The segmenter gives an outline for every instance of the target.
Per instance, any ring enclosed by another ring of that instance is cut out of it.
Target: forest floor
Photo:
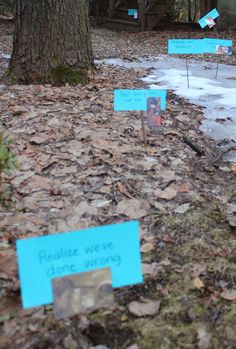
[[[148,146],[146,151],[143,142],[139,114],[135,112],[113,112],[113,90],[119,88],[146,88],[140,78],[148,74],[145,69],[126,70],[120,67],[99,65],[88,86],[64,87],[15,85],[11,86],[0,85],[0,131],[4,131],[13,141],[12,150],[16,153],[19,169],[10,177],[4,177],[1,185],[0,233],[0,348],[19,349],[43,349],[47,348],[86,349],[98,346],[97,349],[236,349],[236,193],[235,166],[226,162],[214,141],[206,137],[199,129],[203,116],[201,108],[187,102],[170,91],[162,125],[155,134],[147,130]],[[88,315],[82,315],[59,321],[54,318],[51,306],[22,310],[15,245],[17,239],[126,221],[137,218],[141,225],[141,243],[144,283],[115,290],[116,307],[112,309],[102,309]],[[103,29],[93,29],[93,46],[96,59],[118,57],[129,60],[167,52],[167,39],[179,37],[203,37],[202,31],[165,31],[137,34],[118,33]],[[1,23],[0,52],[10,55],[12,46],[12,25]],[[0,56],[0,74],[6,69],[8,60]],[[203,151],[201,156],[186,142],[186,138]],[[230,64],[236,64],[236,55],[220,60]],[[223,33],[221,37],[235,39],[236,33]],[[150,304],[160,304],[154,311]],[[210,55],[205,60],[214,60]]]

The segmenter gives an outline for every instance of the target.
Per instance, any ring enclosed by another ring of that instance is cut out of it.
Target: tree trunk
[[[188,23],[192,23],[192,5],[191,0],[188,0]]]
[[[26,84],[35,83],[51,83],[55,85],[86,83],[88,80],[88,73],[93,65],[91,42],[88,12],[88,0],[18,0],[16,8],[16,23],[14,36],[13,51],[8,72],[8,76],[16,83],[22,83]]]
[[[202,17],[215,7],[216,7],[217,3],[217,1],[215,0],[202,0],[200,1],[201,5],[201,17]]]

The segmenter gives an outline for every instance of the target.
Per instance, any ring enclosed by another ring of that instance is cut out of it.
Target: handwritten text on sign
[[[203,39],[171,39],[169,40],[168,41],[168,54],[203,54],[205,51],[205,43]]]
[[[150,97],[160,97],[161,99],[161,109],[165,111],[166,105],[166,90],[164,89],[159,89],[161,90],[156,89],[138,90],[130,90],[126,89],[128,90],[114,90],[114,110],[117,111],[146,111],[147,109],[147,98]]]
[[[216,53],[216,46],[232,46],[232,40],[217,39],[211,38],[206,38],[202,39],[182,39],[168,40],[168,53],[171,54],[197,54]]]
[[[110,267],[112,271],[112,283],[113,287],[119,287],[142,282],[141,262],[139,236],[139,224],[135,221],[124,223],[105,226],[67,233],[63,233],[26,239],[17,240],[17,250],[21,288],[23,307],[26,308],[52,303],[53,298],[52,294],[51,281],[52,278],[59,277],[103,268]]]

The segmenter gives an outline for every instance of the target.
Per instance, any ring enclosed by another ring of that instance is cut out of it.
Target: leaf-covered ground
[[[234,167],[226,162],[216,144],[198,130],[203,116],[201,109],[177,97],[169,90],[167,108],[163,116],[162,127],[154,134],[147,129],[148,146],[145,150],[142,137],[140,115],[135,112],[113,112],[113,89],[118,88],[145,88],[144,84],[138,79],[146,74],[145,69],[127,70],[116,67],[99,66],[89,85],[83,87],[21,86],[0,86],[0,131],[5,131],[13,141],[12,149],[17,155],[19,169],[10,177],[4,177],[1,189],[0,228],[0,348],[23,349],[65,348],[132,349],[208,349],[235,348],[236,344],[236,217],[236,184]],[[54,319],[51,307],[43,307],[22,311],[15,248],[15,239],[126,221],[132,219],[139,219],[141,226],[141,248],[145,283],[115,290],[116,305],[114,309],[103,309],[88,315],[83,315],[60,321]],[[140,34],[117,33],[102,29],[93,29],[94,54],[96,58],[119,57],[129,59],[166,53],[167,37],[203,37],[202,31],[165,31]],[[1,52],[11,54],[12,26],[3,24],[0,38]],[[0,58],[1,73],[7,66],[7,59]],[[235,55],[230,58],[221,58],[231,64],[235,64]],[[225,38],[235,38],[235,33],[221,35]],[[199,156],[194,149],[193,145],[202,151],[203,155]],[[211,60],[215,57],[204,57]]]

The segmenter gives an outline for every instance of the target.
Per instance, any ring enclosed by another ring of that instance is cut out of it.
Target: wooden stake
[[[187,83],[188,89],[190,87],[189,80],[189,75],[188,64],[188,60],[186,57],[186,65],[187,79]]]
[[[147,149],[147,139],[145,127],[144,118],[144,112],[142,111],[140,111],[141,122],[142,126],[143,140],[145,145],[146,151]]]
[[[216,70],[215,78],[216,80],[218,76],[219,64],[219,57],[218,55],[217,61],[217,65]]]
[[[217,65],[216,70],[215,79],[217,79],[218,75],[219,66],[219,62],[220,58],[218,53],[217,61]],[[218,38],[219,38],[219,34],[215,26],[214,29],[214,30]]]
[[[145,0],[139,0],[139,13],[140,27],[141,32],[145,31],[146,21],[145,4]]]

